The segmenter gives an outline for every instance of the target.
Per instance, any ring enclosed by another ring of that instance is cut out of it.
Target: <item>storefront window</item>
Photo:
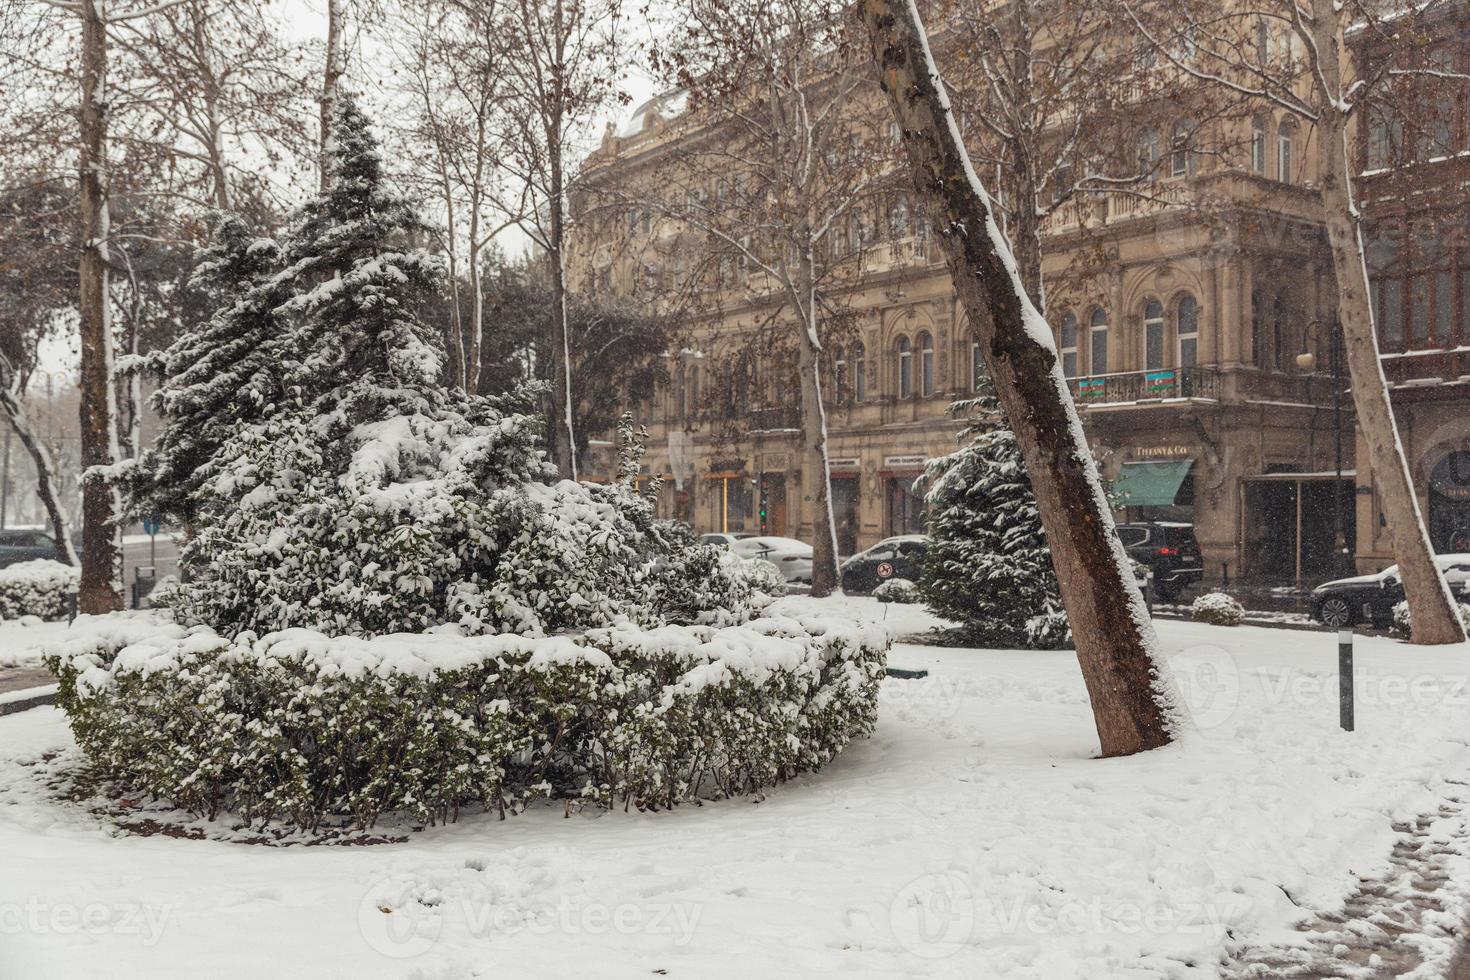
[[[895,535],[923,533],[922,498],[913,490],[913,485],[919,474],[892,476],[887,479],[888,535]]]

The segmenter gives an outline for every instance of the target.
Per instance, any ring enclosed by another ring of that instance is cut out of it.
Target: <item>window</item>
[[[1265,16],[1261,16],[1257,18],[1255,39],[1257,67],[1266,67],[1270,61],[1272,53],[1271,46],[1271,36],[1270,25]]]
[[[1198,364],[1198,344],[1199,314],[1197,301],[1191,294],[1186,294],[1179,299],[1177,307],[1177,324],[1178,364],[1179,368],[1192,368]]]
[[[1192,128],[1187,121],[1181,120],[1175,125],[1171,146],[1170,171],[1172,177],[1183,177],[1193,175],[1195,167],[1194,156],[1191,148],[1193,136]]]
[[[1159,160],[1159,137],[1156,131],[1149,129],[1143,132],[1139,139],[1139,161],[1140,173],[1146,175],[1154,170]]]
[[[1157,370],[1164,367],[1164,307],[1158,300],[1150,300],[1146,305],[1144,314],[1145,370]]]
[[[906,337],[900,337],[897,343],[897,369],[898,373],[897,384],[899,399],[911,397],[913,392],[912,377],[912,366],[913,354],[910,340]]]
[[[979,341],[972,336],[970,343],[970,360],[971,372],[970,386],[972,391],[980,391],[986,377],[986,369]]]
[[[854,365],[854,398],[856,402],[861,403],[866,399],[866,381],[865,348],[863,344],[859,342],[853,346],[852,354]]]
[[[1251,172],[1260,175],[1265,175],[1267,168],[1267,159],[1268,127],[1267,117],[1261,113],[1252,118],[1251,153]]]
[[[926,397],[932,396],[935,392],[935,354],[932,336],[927,332],[922,332],[918,338],[918,345],[920,356],[920,383],[919,387],[921,396]]]
[[[1278,294],[1273,301],[1272,312],[1272,364],[1277,371],[1286,370],[1290,352],[1289,348],[1291,343],[1289,337],[1287,303],[1284,295]]]
[[[834,397],[839,404],[846,400],[847,393],[847,363],[845,349],[839,345],[835,350],[833,360],[833,385]]]
[[[1277,179],[1290,184],[1294,179],[1295,124],[1289,120],[1282,122],[1278,128],[1278,144]]]
[[[1070,378],[1078,375],[1078,325],[1076,316],[1069,312],[1064,316],[1059,333],[1061,360],[1064,376]]]
[[[1092,313],[1090,331],[1090,361],[1089,370],[1091,375],[1100,375],[1108,373],[1108,329],[1107,312],[1099,307]]]
[[[689,402],[691,415],[698,416],[700,409],[700,367],[696,364],[689,367]]]

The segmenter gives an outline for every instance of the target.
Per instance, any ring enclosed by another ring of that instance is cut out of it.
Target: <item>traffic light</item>
[[[763,473],[759,479],[759,502],[758,509],[760,530],[762,534],[768,533],[768,487]]]

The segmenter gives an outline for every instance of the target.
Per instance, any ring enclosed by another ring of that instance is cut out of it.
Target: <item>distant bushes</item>
[[[1192,605],[1192,617],[1194,621],[1221,626],[1238,626],[1244,621],[1245,609],[1237,600],[1223,592],[1213,592],[1197,596]]]
[[[1412,637],[1412,627],[1407,600],[1403,601],[1394,606],[1392,613],[1392,634],[1408,641]],[[1470,604],[1459,603],[1458,607],[1462,622],[1470,628]]]
[[[879,602],[888,603],[911,604],[918,603],[922,601],[918,586],[910,580],[901,578],[892,578],[883,582],[874,590],[873,595]]]
[[[50,559],[40,559],[14,564],[0,570],[0,619],[36,616],[46,620],[64,620],[70,615],[71,598],[77,591],[79,583],[79,569]]]

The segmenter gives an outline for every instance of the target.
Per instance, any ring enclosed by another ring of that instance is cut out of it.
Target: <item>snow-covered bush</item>
[[[925,473],[927,527],[931,542],[923,560],[918,586],[922,599],[937,615],[960,624],[966,642],[993,648],[1054,648],[1067,642],[1064,612],[1042,522],[1013,432],[1007,428],[993,393],[955,405],[955,411],[971,416],[965,435],[971,442],[954,454],[931,461]]]
[[[664,626],[649,630],[627,623],[560,637],[468,636],[455,627],[368,639],[329,636],[305,629],[225,637],[206,627],[182,627],[152,613],[86,617],[46,651],[77,741],[104,772],[130,791],[154,794],[207,818],[228,810],[251,822],[281,820],[311,830],[328,821],[371,826],[381,813],[401,810],[418,823],[452,820],[464,805],[511,812],[538,798],[662,808],[692,798],[747,793],[823,766],[848,742],[871,732],[889,641],[881,629],[778,611],[776,615],[735,626]]]
[[[1200,595],[1194,601],[1191,608],[1193,621],[1222,626],[1239,626],[1244,619],[1245,609],[1239,602],[1227,594],[1219,591]]]
[[[33,615],[44,620],[61,620],[68,618],[72,596],[77,592],[79,584],[79,569],[50,559],[39,559],[12,564],[0,570],[0,619],[9,619]]]
[[[917,585],[910,580],[901,578],[891,578],[879,584],[873,592],[873,596],[880,602],[885,603],[911,604],[920,602],[921,598]]]
[[[1392,611],[1392,634],[1408,641],[1412,637],[1412,628],[1408,604],[1406,600],[1395,605]],[[1462,622],[1470,629],[1470,604],[1459,603],[1458,607]]]

